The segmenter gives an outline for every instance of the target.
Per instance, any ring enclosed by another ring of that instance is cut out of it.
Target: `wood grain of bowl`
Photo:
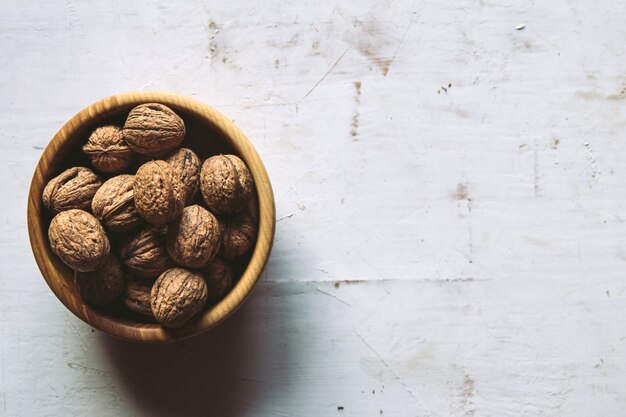
[[[29,191],[27,217],[30,242],[36,261],[45,280],[58,299],[73,313],[88,324],[106,333],[128,340],[146,342],[164,342],[182,339],[197,335],[215,326],[224,320],[242,304],[258,280],[268,260],[273,242],[275,226],[275,210],[272,190],[268,175],[258,154],[244,134],[227,118],[212,108],[196,100],[177,94],[161,92],[131,92],[111,96],[88,106],[73,117],[58,131],[46,148],[35,170]],[[215,153],[235,153],[244,160],[251,172],[256,185],[256,194],[252,205],[259,222],[257,241],[250,255],[242,259],[235,266],[240,276],[232,290],[217,304],[203,313],[200,318],[181,329],[165,329],[161,325],[136,322],[124,317],[117,310],[94,308],[81,299],[74,286],[73,271],[60,261],[50,249],[47,234],[52,215],[43,207],[41,195],[44,187],[49,180],[71,166],[90,166],[80,149],[93,129],[106,123],[115,122],[121,125],[129,111],[134,107],[145,102],[158,102],[170,107],[185,121],[187,133],[182,145],[191,148],[203,159]]]

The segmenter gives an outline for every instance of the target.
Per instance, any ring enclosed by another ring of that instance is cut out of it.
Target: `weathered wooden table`
[[[29,2],[7,0],[0,10],[0,50],[2,57],[0,120],[2,190],[0,248],[3,263],[0,278],[0,415],[7,416],[334,416],[626,416],[626,41],[626,4],[622,1],[469,1],[322,3],[180,2],[65,1]],[[136,89],[172,90],[200,99],[232,118],[252,140],[264,160],[275,189],[278,219],[274,254],[262,280],[245,306],[219,329],[185,343],[165,346],[132,345],[96,332],[70,314],[47,288],[31,255],[26,230],[26,197],[31,175],[44,146],[65,121],[87,104],[116,92]]]

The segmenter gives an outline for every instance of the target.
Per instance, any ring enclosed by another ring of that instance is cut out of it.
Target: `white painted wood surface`
[[[578,1],[471,1],[391,2],[367,0],[353,4],[327,2],[254,4],[240,0],[225,2],[24,1],[5,0],[0,10],[1,93],[0,122],[2,197],[0,300],[0,415],[7,416],[334,416],[626,416],[626,41],[626,3],[618,0]],[[162,88],[193,96],[226,113],[247,133],[265,161],[275,189],[278,217],[275,249],[265,276],[244,308],[217,330],[180,345],[144,346],[121,342],[92,330],[65,310],[44,284],[31,254],[26,231],[26,195],[34,167],[46,143],[67,119],[88,104],[118,91]]]

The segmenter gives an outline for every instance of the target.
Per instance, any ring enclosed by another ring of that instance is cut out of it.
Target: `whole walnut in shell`
[[[116,301],[124,291],[125,285],[125,276],[121,265],[114,255],[109,254],[105,259],[100,267],[94,271],[90,272],[75,272],[75,281],[77,290],[83,299],[90,304],[98,306],[103,305],[110,304]]]
[[[82,167],[75,167],[66,170],[59,175],[48,182],[43,191],[42,196],[43,204],[48,210],[54,214],[66,210],[73,209],[90,210],[93,197],[102,184],[101,179],[94,173],[90,169]]]
[[[122,130],[119,126],[111,125],[106,125],[95,129],[89,137],[87,143],[83,146],[82,150],[89,158],[91,163],[98,171],[106,173],[114,173],[122,171],[129,168],[132,164],[135,158],[135,154],[124,140]]]
[[[92,211],[96,217],[101,221],[108,230],[115,232],[125,232],[133,229],[143,223],[143,220],[136,209],[134,203],[134,175],[123,174],[112,178],[106,181],[95,194],[92,203]]]
[[[216,257],[210,264],[201,270],[201,272],[205,279],[207,287],[208,299],[211,302],[216,302],[223,298],[228,292],[232,286],[233,280],[233,270],[231,264],[220,257]]]
[[[151,291],[151,309],[157,321],[167,327],[176,328],[182,327],[203,310],[207,300],[207,287],[204,279],[200,274],[180,268],[173,268],[164,272],[155,282]]]
[[[121,247],[121,260],[130,272],[135,276],[143,278],[156,278],[166,270],[175,266],[173,261],[167,251],[165,241],[167,230],[167,225],[149,226],[141,230],[128,238]]]
[[[248,213],[243,213],[226,221],[223,228],[221,251],[222,255],[227,259],[231,260],[241,256],[248,252],[255,242],[257,235],[257,225],[255,220]]]
[[[124,295],[124,304],[129,310],[142,319],[149,321],[155,321],[154,316],[152,312],[150,300],[152,284],[147,282],[131,278],[128,281]]]
[[[166,160],[172,167],[175,173],[182,182],[185,192],[185,204],[187,205],[192,203],[198,194],[199,186],[200,160],[196,154],[191,150],[187,148],[181,148],[169,156]]]
[[[76,271],[83,272],[93,271],[99,267],[110,252],[110,245],[109,240],[102,226],[94,216],[82,210],[72,209],[57,214],[51,221],[48,232],[51,249],[65,264]]]
[[[161,160],[157,160],[148,162],[141,166],[135,175],[134,188],[134,196],[135,206],[140,215],[148,222],[152,224],[157,225],[168,223],[179,217],[184,207],[185,197],[183,185],[174,172],[170,164]]]
[[[219,250],[220,240],[220,226],[218,220],[209,211],[198,205],[185,207],[180,218],[169,226],[167,238],[167,249],[173,260],[182,265],[192,268],[198,268],[204,266],[213,259]]]
[[[123,127],[123,135],[124,139],[131,149],[140,154],[156,157],[164,155],[179,146],[185,135],[185,126],[183,120],[169,108],[161,104],[155,103],[147,103],[138,106],[131,110]]]
[[[254,187],[253,179],[250,172],[245,164],[241,159],[234,155],[218,155],[207,159],[202,166],[200,176],[200,187],[204,201],[209,209],[216,214],[231,214],[242,211],[247,205],[252,195]]]

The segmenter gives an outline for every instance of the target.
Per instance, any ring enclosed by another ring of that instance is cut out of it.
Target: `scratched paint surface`
[[[54,1],[39,3],[7,0],[0,11],[0,51],[3,55],[0,112],[1,173],[3,186],[0,292],[0,416],[88,415],[115,416],[223,415],[228,416],[626,416],[626,72],[626,27],[623,23],[626,3],[615,0],[590,2],[480,1],[384,2],[367,0],[350,5],[321,1],[299,6],[279,1],[252,7],[250,2],[136,2]],[[139,346],[115,340],[92,330],[65,310],[46,287],[30,253],[25,222],[26,193],[34,167],[46,143],[67,119],[89,103],[116,92],[136,89],[172,90],[198,98],[228,115],[248,134],[265,162],[275,189],[278,219],[274,253],[262,281],[244,307],[216,331],[179,345]]]

